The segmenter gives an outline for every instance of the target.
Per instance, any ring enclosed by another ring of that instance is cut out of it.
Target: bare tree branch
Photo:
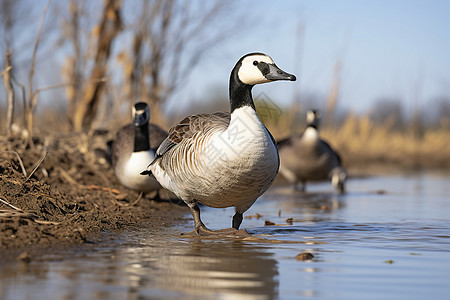
[[[26,98],[26,89],[24,85],[20,83],[12,76],[11,78],[13,83],[19,87],[22,93],[22,103],[24,108],[26,108],[27,103]],[[26,126],[27,119],[26,118],[26,114],[24,113],[22,114],[23,120],[23,126]]]
[[[99,78],[104,77],[107,71],[107,64],[111,51],[113,41],[121,29],[121,18],[120,16],[121,0],[105,0],[105,4],[101,21],[98,28],[98,39],[94,62],[90,78]],[[91,83],[84,86],[81,100],[78,104],[73,118],[74,124],[74,129],[78,131],[89,128],[96,114],[101,94],[103,87],[102,83]]]
[[[82,64],[83,66],[82,57],[81,42],[80,38],[82,5],[80,1],[70,0],[69,9],[69,17],[67,29],[68,33],[66,34],[73,47],[73,56],[68,56],[66,59],[67,66],[65,66],[63,73],[65,76],[67,81],[80,83],[83,79]],[[73,117],[76,107],[77,102],[79,99],[81,90],[79,85],[68,85],[66,89],[66,94],[68,102],[68,116]]]
[[[133,24],[134,31],[133,36],[134,40],[133,49],[129,51],[129,60],[124,62],[124,70],[129,70],[131,65],[132,72],[124,71],[126,75],[124,85],[127,92],[131,86],[133,91],[126,93],[136,100],[149,102],[154,115],[158,116],[162,106],[174,91],[182,85],[186,78],[198,63],[205,52],[222,40],[232,35],[234,29],[243,24],[225,21],[225,12],[229,18],[228,2],[212,2],[180,1],[176,0],[166,1],[160,0],[151,2],[141,1],[142,13]],[[213,31],[210,25],[214,23],[219,24],[223,20],[225,26],[216,26]]]
[[[6,67],[5,70],[4,70],[0,73],[0,77],[4,76],[4,74],[5,74],[11,70],[13,68],[10,66],[8,67]]]
[[[15,108],[14,97],[14,90],[11,83],[11,77],[10,70],[12,69],[11,62],[11,51],[7,51],[5,60],[6,62],[6,68],[4,72],[2,72],[4,84],[7,91],[8,97],[7,116],[6,120],[7,136],[11,136],[14,113]]]
[[[30,69],[29,78],[29,100],[26,111],[27,119],[27,126],[29,141],[28,141],[30,145],[33,145],[32,136],[33,119],[33,115],[35,108],[37,100],[37,96],[33,91],[33,79],[35,70],[36,58],[37,51],[40,39],[42,27],[44,22],[44,20],[51,0],[47,0],[46,6],[44,8],[41,18],[36,39],[33,50],[32,60]]]

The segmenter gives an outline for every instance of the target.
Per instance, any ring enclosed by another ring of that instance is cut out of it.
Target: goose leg
[[[338,188],[339,193],[341,194],[345,194],[345,186],[343,182],[340,182]]]
[[[232,223],[232,227],[236,229],[237,230],[239,229],[241,222],[242,224],[243,217],[242,213],[236,212],[234,216],[233,217]]]
[[[195,223],[195,227],[194,232],[198,234],[199,235],[208,235],[215,234],[215,232],[207,228],[203,223],[200,218],[200,210],[198,206],[195,202],[190,202],[192,203],[188,203],[188,207],[189,207]]]
[[[295,190],[295,191],[300,192],[305,192],[305,187],[306,183],[303,181],[301,181],[300,185],[302,186],[299,186],[299,183],[296,181],[293,186]]]
[[[297,185],[297,189],[296,187],[297,191],[304,192],[306,191],[306,182],[305,180],[301,180],[301,186],[299,189]]]
[[[157,201],[161,201],[162,199],[160,194],[160,190],[158,189],[155,196],[155,200]]]

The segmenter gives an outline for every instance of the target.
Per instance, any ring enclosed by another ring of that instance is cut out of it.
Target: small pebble
[[[128,194],[126,193],[121,193],[116,195],[113,197],[117,200],[125,200],[127,198]]]
[[[296,256],[296,259],[301,261],[312,260],[313,256],[314,258],[313,254],[312,254],[308,252],[304,252],[299,254]]]
[[[17,260],[22,262],[29,263],[31,261],[31,257],[28,252],[24,251],[26,252],[22,252],[17,258]]]
[[[275,225],[275,223],[268,220],[266,220],[264,225],[266,226],[270,226]]]

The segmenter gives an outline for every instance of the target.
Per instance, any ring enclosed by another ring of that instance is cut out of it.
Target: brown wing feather
[[[164,155],[170,149],[185,139],[190,139],[196,132],[207,130],[211,127],[220,127],[227,128],[230,122],[231,117],[230,113],[222,112],[217,112],[212,114],[204,114],[192,115],[187,117],[182,120],[169,130],[169,134],[167,138],[163,141],[157,151],[157,155],[160,156]]]

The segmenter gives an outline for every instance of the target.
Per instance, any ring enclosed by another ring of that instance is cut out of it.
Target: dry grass
[[[381,125],[376,124],[367,116],[357,116],[350,114],[341,126],[329,126],[321,129],[321,136],[335,149],[340,153],[345,165],[349,168],[360,169],[370,166],[379,165],[411,169],[420,168],[432,168],[445,169],[450,167],[450,130],[449,126],[431,129],[426,129],[420,134],[413,130],[412,124],[402,131],[393,129],[393,120],[389,119]],[[294,133],[300,133],[304,130],[305,124],[304,120],[299,120],[299,108],[294,106],[282,113],[281,118],[262,120],[277,140],[284,138]]]
[[[378,163],[383,163],[392,164],[404,167],[413,168],[423,167],[428,168],[446,168],[450,166],[450,130],[446,129],[426,129],[422,137],[410,129],[401,132],[393,130],[389,124],[376,125],[366,116],[361,117],[349,116],[340,128],[325,128],[321,133],[324,139],[328,140],[341,154],[344,160],[349,166],[364,165]]]

